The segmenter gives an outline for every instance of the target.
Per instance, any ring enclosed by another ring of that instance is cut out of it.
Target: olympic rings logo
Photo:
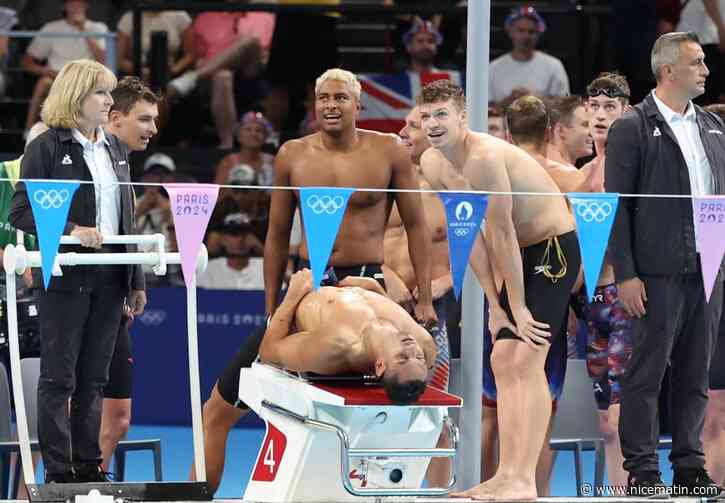
[[[601,203],[597,202],[587,202],[577,204],[577,214],[587,223],[594,221],[601,224],[606,218],[610,216],[613,210],[611,203],[605,202]]]
[[[460,228],[455,228],[454,233],[455,235],[459,237],[463,237],[469,234],[469,229],[465,228],[461,228],[459,227]]]
[[[325,213],[330,215],[334,214],[344,206],[344,200],[342,196],[337,196],[333,197],[329,196],[323,196],[311,195],[307,200],[306,205],[316,214],[320,214]]]
[[[70,196],[69,190],[65,189],[59,190],[53,189],[47,190],[36,190],[33,197],[36,203],[40,204],[42,209],[47,210],[51,208],[58,209],[67,201]]]
[[[145,325],[152,326],[156,326],[161,325],[165,321],[166,317],[166,312],[161,310],[147,310],[139,317],[139,321]]]

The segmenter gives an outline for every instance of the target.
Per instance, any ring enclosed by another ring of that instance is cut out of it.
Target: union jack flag
[[[431,82],[438,80],[448,79],[461,86],[461,74],[457,71],[437,71],[424,73],[374,74],[357,74],[362,87],[361,100],[361,111],[357,124],[360,128],[392,133],[398,133],[403,126],[405,117],[415,105],[415,99],[423,87]]]

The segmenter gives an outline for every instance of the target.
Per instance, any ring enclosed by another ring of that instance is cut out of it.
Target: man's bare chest
[[[379,155],[365,155],[361,153],[357,155],[328,155],[319,154],[307,156],[294,162],[291,172],[290,181],[294,186],[330,186],[376,188],[388,188],[391,182],[392,166],[389,160]]]
[[[440,170],[440,182],[447,190],[470,190],[471,186],[464,173],[456,169],[450,164],[447,165]]]
[[[390,161],[378,155],[364,156],[331,156],[310,156],[294,164],[290,177],[291,185],[300,187],[309,186],[325,187],[374,188],[386,189],[391,187],[392,177],[392,167]],[[383,192],[370,192],[358,191],[352,195],[349,203],[350,207],[369,207],[387,198],[388,194]]]

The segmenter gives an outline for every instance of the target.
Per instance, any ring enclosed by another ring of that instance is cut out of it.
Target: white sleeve
[[[565,69],[561,61],[557,59],[554,66],[553,71],[552,79],[550,84],[549,93],[550,96],[568,96],[570,93],[570,88],[569,79]]]
[[[253,277],[249,285],[251,290],[264,290],[263,260],[262,258],[250,258],[248,267],[252,268],[253,273]]]
[[[130,11],[124,13],[118,23],[117,28],[118,31],[130,36],[132,35],[132,15]]]
[[[199,288],[210,289],[214,289],[213,280],[211,276],[209,269],[207,264],[207,268],[202,274],[198,275],[197,286]]]
[[[27,49],[27,53],[37,60],[41,61],[46,60],[49,58],[52,51],[53,41],[52,37],[42,36],[36,36],[28,47]],[[49,31],[48,23],[41,28],[40,33]]]
[[[177,11],[175,18],[174,23],[180,35],[192,24],[192,19],[186,11]]]
[[[495,66],[489,66],[489,87],[488,102],[498,102],[500,98],[496,97],[496,93],[494,77]]]
[[[109,32],[108,28],[105,23],[99,22],[93,22],[91,26],[87,28],[87,32],[103,33],[107,33]],[[106,37],[94,37],[94,39],[99,45],[104,51],[106,48]]]

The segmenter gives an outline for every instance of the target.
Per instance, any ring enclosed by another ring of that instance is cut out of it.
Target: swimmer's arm
[[[570,191],[585,192],[604,192],[604,152],[601,152],[601,154],[582,167],[578,172],[582,174],[584,178],[577,190]]]
[[[294,212],[297,202],[292,190],[273,190],[271,197],[268,227],[264,248],[264,261],[263,265],[265,289],[265,307],[266,313],[270,314],[274,312],[285,271],[289,254],[289,242]],[[292,147],[287,142],[280,150],[275,159],[274,186],[290,186],[290,173],[293,151],[299,149]]]
[[[345,328],[339,327],[323,328],[286,335],[280,338],[273,337],[273,342],[266,341],[270,335],[271,325],[266,334],[260,348],[260,357],[262,361],[272,363],[289,370],[304,372],[313,372],[326,375],[341,373],[349,371],[348,354],[351,347],[341,332]],[[282,309],[281,305],[277,312]],[[334,329],[334,333],[329,332]]]
[[[559,189],[562,193],[579,192],[590,192],[587,188],[587,174],[583,170],[578,170],[575,168],[568,169],[561,167],[555,167],[547,169],[547,171],[552,178]]]
[[[430,233],[425,218],[420,193],[410,192],[396,192],[394,197],[408,236],[408,251],[415,273],[419,294],[419,304],[432,304],[431,279],[431,244]],[[404,148],[396,143],[392,149],[393,167],[392,188],[401,189],[419,189],[419,182],[408,155]]]
[[[421,157],[420,170],[422,177],[432,189],[437,190],[446,188],[440,179],[439,172],[440,174],[440,160],[437,156],[437,153],[434,149],[430,148],[425,151]]]
[[[506,285],[509,302],[513,312],[526,308],[525,304],[522,261],[517,237],[512,218],[512,195],[489,195],[488,207],[486,214],[486,239],[491,257],[491,263],[496,271],[503,279]],[[471,173],[470,182],[474,189],[495,192],[511,192],[511,185],[503,159],[494,154],[485,159],[472,159],[465,169],[467,173]]]
[[[284,346],[284,341],[292,336],[291,331],[298,306],[304,296],[302,293],[296,294],[296,289],[291,286],[287,294],[280,305],[275,311],[270,320],[261,344],[259,353],[262,360],[272,362],[276,364],[285,365],[285,361],[282,361],[280,354],[280,347]],[[302,340],[304,332],[294,334],[296,341]]]
[[[483,233],[479,232],[475,240],[469,260],[469,263],[482,288],[491,308],[500,308],[499,297],[498,291],[496,287],[493,270]]]

